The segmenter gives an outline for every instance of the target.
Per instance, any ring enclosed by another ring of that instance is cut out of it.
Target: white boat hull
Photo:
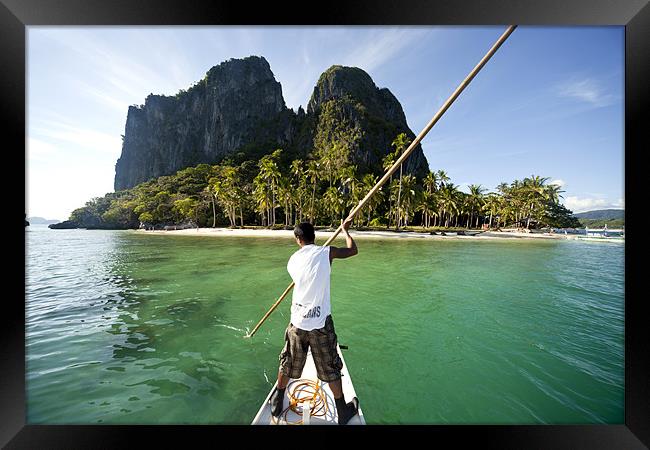
[[[318,382],[325,395],[327,402],[326,414],[323,416],[312,416],[303,422],[313,425],[338,425],[338,417],[335,404],[334,397],[328,383],[318,380],[315,365],[311,354],[311,350],[309,350],[303,372],[300,380],[309,380],[315,383]],[[252,422],[252,425],[279,425],[294,424],[299,422],[304,418],[290,409],[287,413],[285,422],[284,418],[284,413],[278,420],[271,415],[271,409],[269,400],[277,385],[277,379],[276,382],[264,401],[261,407]],[[340,349],[337,345],[337,350],[343,362],[342,377],[342,388],[346,402],[349,402],[356,394],[344,360]],[[348,423],[348,425],[366,425],[361,407],[361,399],[359,399],[359,412]],[[289,407],[289,392],[295,379],[291,379],[285,392],[283,408]],[[299,411],[302,406],[298,406]]]

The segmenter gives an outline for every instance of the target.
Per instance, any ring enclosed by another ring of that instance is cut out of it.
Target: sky
[[[264,55],[282,89],[286,105],[296,111],[301,104],[305,109],[320,74],[332,65],[355,66],[367,71],[379,88],[388,88],[401,103],[411,130],[417,135],[506,28],[499,26],[322,26],[102,27],[27,26],[27,110],[26,215],[65,220],[74,209],[113,190],[113,182],[129,105],[141,105],[149,94],[173,95],[202,79],[210,68],[231,58]],[[443,169],[465,193],[469,184],[481,184],[489,193],[500,183],[537,175],[562,186],[561,203],[574,212],[624,207],[624,26],[549,27],[519,26],[422,141],[422,148],[432,171]]]

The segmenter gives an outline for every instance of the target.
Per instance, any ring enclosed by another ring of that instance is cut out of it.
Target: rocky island
[[[242,59],[232,59],[211,68],[203,79],[187,90],[179,92],[176,96],[149,95],[142,106],[129,106],[121,155],[115,167],[115,191],[127,189],[145,181],[203,163],[215,164],[227,157],[240,161],[259,158],[279,147],[297,157],[305,157],[315,146],[314,140],[334,141],[346,136],[352,149],[354,163],[359,165],[359,172],[383,173],[380,159],[392,150],[390,144],[397,134],[404,132],[412,139],[416,136],[409,128],[400,103],[387,88],[379,89],[368,74],[359,68],[339,66],[332,66],[321,75],[315,87],[306,112],[301,108],[296,112],[286,107],[280,83],[276,80],[265,57],[252,56]],[[404,166],[404,171],[422,177],[429,171],[426,159],[419,146]]]
[[[241,59],[231,59],[211,68],[200,81],[173,96],[149,94],[143,104],[128,107],[121,155],[115,166],[114,192],[93,199],[71,213],[69,220],[50,228],[123,229],[165,230],[232,227],[292,228],[296,222],[308,220],[321,227],[335,226],[364,197],[415,138],[399,101],[388,88],[377,86],[368,73],[359,68],[333,65],[319,76],[306,107],[295,111],[286,106],[280,86],[264,56],[252,56]],[[575,227],[580,224],[559,201],[559,187],[547,184],[548,177],[533,176],[497,186],[497,191],[487,194],[481,185],[469,185],[470,193],[460,191],[443,170],[432,171],[419,144],[355,219],[354,228],[403,230],[419,226],[426,233],[436,229],[461,231],[465,229],[485,230],[508,226],[519,228]]]

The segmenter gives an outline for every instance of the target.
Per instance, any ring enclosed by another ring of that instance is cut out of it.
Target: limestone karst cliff
[[[323,73],[315,87],[306,112],[301,107],[297,113],[285,106],[280,83],[276,80],[266,59],[257,55],[245,58],[228,60],[210,69],[203,80],[174,96],[148,95],[143,106],[129,106],[121,156],[117,161],[114,187],[116,191],[129,188],[155,177],[172,174],[181,169],[201,163],[217,163],[227,156],[237,155],[239,159],[256,159],[278,147],[292,150],[293,154],[305,156],[319,147],[345,138],[352,151],[352,156],[360,171],[382,174],[381,157],[391,151],[390,143],[400,131],[413,138],[414,134],[408,127],[401,105],[387,88],[378,89],[369,75],[360,68],[333,66]],[[404,171],[422,177],[429,168],[426,159],[419,146],[405,163]]]

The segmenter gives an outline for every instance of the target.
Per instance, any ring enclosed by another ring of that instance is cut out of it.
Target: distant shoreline
[[[469,235],[458,235],[454,232],[445,232],[446,235],[441,235],[439,231],[434,235],[422,232],[404,231],[400,232],[392,231],[362,231],[350,230],[350,235],[355,238],[388,239],[440,239],[444,240],[455,239],[471,239],[475,240],[519,238],[524,239],[576,239],[576,235],[567,235],[556,233],[530,233],[511,231],[468,231]],[[293,230],[249,229],[207,228],[193,228],[181,230],[152,230],[148,231],[135,229],[134,233],[153,235],[174,235],[197,236],[226,237],[262,237],[293,238]],[[330,237],[335,231],[316,230],[316,237]]]

